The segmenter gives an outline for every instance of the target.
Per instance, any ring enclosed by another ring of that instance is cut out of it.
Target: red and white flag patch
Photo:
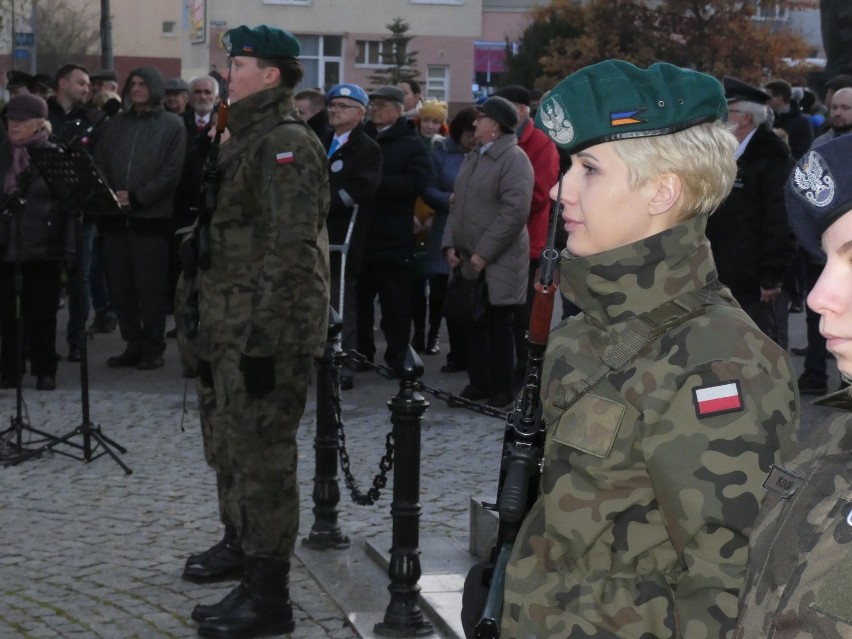
[[[698,418],[744,410],[744,404],[738,380],[733,380],[718,384],[710,385],[693,389],[693,400]]]
[[[291,163],[294,161],[294,153],[291,151],[287,152],[282,152],[276,153],[275,159],[277,164],[279,165]]]

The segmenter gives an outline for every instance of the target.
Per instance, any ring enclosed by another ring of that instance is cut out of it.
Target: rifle
[[[198,289],[195,280],[198,270],[208,270],[210,266],[209,227],[216,208],[220,181],[218,166],[218,159],[222,136],[226,128],[229,109],[229,102],[224,96],[218,105],[214,139],[205,160],[198,206],[192,209],[196,214],[196,220],[192,234],[182,242],[179,253],[184,277],[191,281],[187,294],[186,309],[183,320],[184,329],[188,338],[194,338],[197,333],[199,321],[198,308]]]
[[[556,292],[559,284],[558,267],[561,253],[555,248],[555,233],[562,207],[560,203],[563,174],[560,173],[556,199],[552,207],[548,230],[548,241],[542,252],[536,280],[528,334],[528,355],[523,389],[507,419],[498,484],[497,505],[482,503],[487,508],[499,512],[499,522],[497,540],[491,551],[488,567],[483,574],[483,584],[489,587],[484,609],[474,628],[474,639],[497,639],[500,634],[506,568],[524,516],[536,499],[546,432],[546,426],[542,418],[541,392],[543,363],[548,339]]]

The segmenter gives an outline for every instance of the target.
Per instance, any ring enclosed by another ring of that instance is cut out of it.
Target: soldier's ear
[[[679,176],[673,173],[663,173],[652,180],[649,185],[653,190],[649,203],[649,211],[651,215],[658,215],[668,213],[679,208],[679,204],[683,194],[683,185]]]

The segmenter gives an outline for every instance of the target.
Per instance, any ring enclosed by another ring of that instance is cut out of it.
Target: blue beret
[[[852,145],[852,135],[844,135],[807,152],[797,163],[788,179],[785,190],[788,217],[792,228],[802,246],[822,263],[826,260],[821,244],[821,235],[838,219],[852,209]]]
[[[283,30],[265,25],[261,25],[251,29],[244,25],[227,31],[223,37],[224,46],[230,56],[243,56],[270,59],[297,58],[300,54],[300,44],[293,34]]]
[[[330,90],[327,97],[328,101],[337,98],[345,98],[353,100],[365,106],[368,104],[368,96],[364,89],[355,84],[342,83],[334,86]]]

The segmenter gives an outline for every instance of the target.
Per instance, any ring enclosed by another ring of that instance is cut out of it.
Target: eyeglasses
[[[391,105],[392,103],[381,101],[374,100],[369,102],[368,107],[372,109],[377,110],[383,109]]]
[[[357,109],[362,107],[354,105],[335,103],[328,105],[327,110],[331,111],[338,110]]]

